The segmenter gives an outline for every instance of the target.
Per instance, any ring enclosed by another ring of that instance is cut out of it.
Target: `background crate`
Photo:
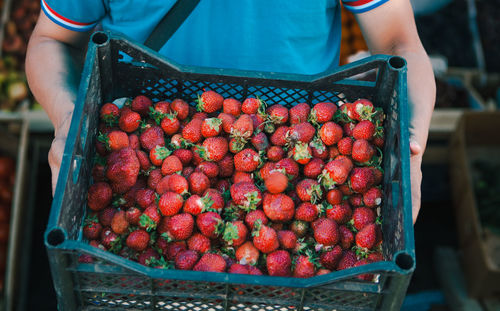
[[[4,120],[0,120],[0,154],[15,159],[16,163],[16,177],[13,192],[13,196],[10,215],[9,237],[7,247],[7,253],[6,270],[4,284],[4,289],[1,293],[0,306],[0,310],[11,311],[15,306],[15,299],[18,288],[18,277],[21,267],[18,263],[20,254],[21,244],[23,240],[22,233],[23,220],[25,215],[25,176],[27,172],[27,166],[26,157],[28,145],[28,124],[19,119],[8,119]]]
[[[412,223],[409,166],[408,110],[406,95],[406,63],[399,57],[377,56],[345,66],[337,71],[312,76],[254,72],[181,66],[167,60],[151,50],[109,33],[97,32],[91,39],[75,108],[45,237],[55,287],[60,310],[106,310],[110,309],[179,310],[399,310],[415,264],[414,240]],[[216,91],[225,97],[231,96],[241,100],[248,96],[259,96],[269,105],[280,103],[289,107],[300,102],[312,104],[323,101],[337,102],[341,92],[347,99],[368,98],[386,111],[386,145],[384,149],[384,192],[386,199],[383,207],[384,261],[308,279],[153,269],[90,246],[82,237],[81,230],[86,211],[86,193],[91,180],[91,172],[98,121],[98,111],[101,104],[119,97],[131,97],[144,93],[154,101],[178,97],[191,101],[205,88]],[[377,70],[377,81],[356,81],[348,78],[372,70]],[[368,272],[380,274],[377,282],[365,282],[355,279],[357,275]],[[94,264],[79,263],[78,259],[81,254],[89,254],[97,260]]]
[[[450,167],[452,196],[456,212],[458,235],[461,249],[463,253],[463,267],[467,281],[468,293],[473,297],[491,297],[500,295],[500,268],[495,264],[490,256],[490,249],[485,240],[485,231],[480,220],[476,200],[473,179],[474,171],[471,164],[477,160],[499,163],[500,155],[500,137],[491,134],[500,131],[500,112],[466,112],[462,117],[452,138],[450,146]]]

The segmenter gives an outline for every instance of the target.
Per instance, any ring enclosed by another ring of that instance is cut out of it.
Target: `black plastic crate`
[[[91,39],[63,159],[45,238],[60,310],[106,310],[110,309],[177,310],[399,310],[415,266],[414,238],[412,225],[409,162],[409,143],[406,74],[406,63],[401,57],[375,56],[340,68],[336,71],[309,76],[181,66],[170,61],[149,49],[107,32],[97,32]],[[386,111],[386,144],[384,150],[384,186],[385,202],[383,208],[384,261],[306,279],[221,273],[154,269],[91,246],[83,239],[81,231],[86,211],[86,193],[90,184],[100,105],[116,98],[145,94],[155,101],[166,99],[181,98],[191,101],[205,88],[242,100],[248,96],[259,96],[269,105],[280,103],[289,107],[302,101],[311,105],[323,101],[338,102],[340,97],[350,99],[367,98]],[[376,81],[358,81],[352,77],[370,71],[376,71]],[[377,282],[360,281],[356,276],[364,273],[378,274]],[[98,259],[92,264],[80,263],[78,259],[83,253]]]

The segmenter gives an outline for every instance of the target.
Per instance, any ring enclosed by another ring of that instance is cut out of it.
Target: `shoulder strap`
[[[167,42],[187,18],[198,4],[200,0],[177,0],[174,5],[162,19],[155,28],[145,42],[144,45],[156,51],[159,51],[163,45]]]

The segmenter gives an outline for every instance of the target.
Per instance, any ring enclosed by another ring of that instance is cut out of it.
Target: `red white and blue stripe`
[[[59,14],[47,4],[45,0],[41,0],[41,6],[44,12],[52,21],[61,26],[70,30],[81,32],[89,31],[94,28],[97,22],[85,23],[77,22],[69,19]]]
[[[342,0],[343,6],[348,10],[354,13],[361,13],[366,12],[375,8],[379,6],[388,1],[389,0]]]

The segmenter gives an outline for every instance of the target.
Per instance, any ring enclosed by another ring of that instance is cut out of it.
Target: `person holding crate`
[[[265,0],[241,1],[219,0],[202,0],[168,42],[158,52],[181,64],[258,71],[315,74],[338,66],[340,46],[340,0],[303,1]],[[98,26],[106,30],[122,33],[138,42],[144,42],[155,27],[176,2],[155,0],[149,1],[131,0],[117,1],[100,0],[78,1],[41,0],[42,12],[29,43],[26,61],[26,68],[29,85],[36,98],[44,108],[55,128],[55,136],[49,155],[54,191],[75,101],[86,45],[93,30]],[[418,36],[409,0],[342,0],[342,5],[355,14],[371,53],[397,55],[406,59],[408,68],[409,101],[411,105],[410,138],[413,217],[415,223],[420,207],[421,164],[435,99],[435,84],[431,64]]]

